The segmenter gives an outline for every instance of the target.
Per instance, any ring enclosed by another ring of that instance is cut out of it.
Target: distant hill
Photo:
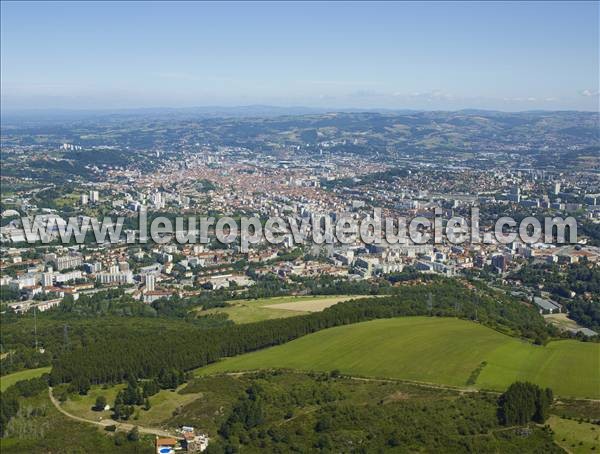
[[[158,149],[167,153],[196,152],[201,145],[238,147],[256,153],[278,153],[283,150],[319,156],[325,153],[358,155],[378,158],[389,155],[389,162],[417,155],[436,162],[443,157],[466,153],[473,159],[487,153],[486,159],[503,152],[506,161],[512,161],[511,154],[526,155],[539,167],[564,169],[568,166],[584,165],[590,169],[589,161],[600,152],[600,114],[592,112],[561,111],[553,112],[536,111],[515,113],[475,110],[452,111],[343,111],[327,112],[323,110],[300,107],[245,106],[241,107],[202,107],[182,109],[135,109],[116,111],[42,111],[2,112],[2,142],[27,146],[30,151],[58,150],[63,143],[75,143],[85,151],[94,147],[126,155]],[[79,161],[82,166],[98,164],[95,160],[107,161],[95,152]],[[124,155],[119,161],[129,161]],[[144,162],[134,156],[134,162]]]

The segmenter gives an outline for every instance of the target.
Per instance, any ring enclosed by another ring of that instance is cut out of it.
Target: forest
[[[168,319],[168,326],[186,331],[189,327],[180,323],[184,321],[198,328],[211,328],[233,324],[225,314],[206,314],[195,312],[194,308],[207,309],[226,306],[228,300],[272,297],[292,294],[307,286],[309,294],[319,295],[338,294],[380,294],[393,292],[388,279],[382,279],[373,283],[341,281],[328,276],[315,279],[298,279],[290,284],[271,277],[258,278],[257,283],[242,293],[226,289],[221,289],[183,298],[176,295],[169,299],[160,299],[150,304],[145,304],[132,298],[121,289],[114,289],[97,292],[92,295],[81,295],[76,302],[68,295],[58,307],[35,315],[31,312],[21,315],[8,311],[0,315],[3,327],[0,346],[3,352],[12,351],[0,364],[2,375],[24,369],[49,366],[58,353],[66,348],[84,344],[81,339],[102,339],[102,330],[136,330],[143,326],[149,329],[163,330],[161,319]],[[45,349],[43,354],[34,348],[36,341]],[[407,272],[399,274],[405,279],[414,274]],[[34,317],[38,318],[34,328]],[[33,338],[37,328],[37,339]],[[130,323],[125,322],[124,318],[130,319]]]

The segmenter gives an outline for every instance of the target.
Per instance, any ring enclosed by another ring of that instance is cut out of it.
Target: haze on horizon
[[[1,2],[1,101],[3,109],[117,109],[124,108],[261,105],[330,108],[453,110],[468,108],[506,110],[599,110],[599,2],[418,3],[142,3]]]

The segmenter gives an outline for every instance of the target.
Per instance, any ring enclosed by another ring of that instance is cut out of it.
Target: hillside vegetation
[[[80,347],[66,349],[54,360],[51,376],[52,384],[70,382],[82,392],[86,392],[91,384],[118,382],[128,377],[151,378],[170,370],[175,370],[179,373],[209,364],[225,357],[233,356],[288,342],[292,340],[323,329],[377,319],[419,315],[454,316],[479,320],[486,325],[510,334],[527,337],[541,344],[547,337],[550,329],[535,310],[516,301],[496,295],[489,295],[478,289],[470,289],[459,283],[447,281],[401,288],[397,294],[378,298],[363,298],[337,304],[322,311],[300,316],[211,329],[203,329],[191,326],[176,330],[166,329],[140,332],[131,328],[124,330],[104,330],[100,339],[88,340]]]

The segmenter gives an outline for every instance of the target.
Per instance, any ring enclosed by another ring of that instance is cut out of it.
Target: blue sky
[[[436,109],[482,108],[508,110],[552,109],[598,110],[599,62],[599,2],[416,3],[226,3],[74,3],[1,2],[1,42],[2,104],[4,108],[110,108],[263,104],[287,106]]]

